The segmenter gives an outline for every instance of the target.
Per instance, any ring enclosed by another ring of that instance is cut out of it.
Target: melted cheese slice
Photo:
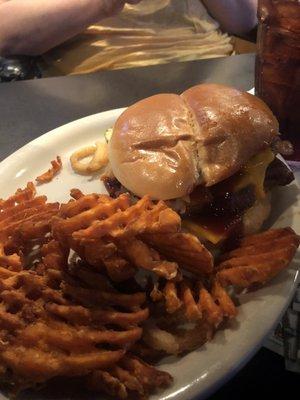
[[[268,148],[251,158],[249,162],[242,168],[234,184],[233,191],[235,192],[240,190],[249,185],[253,185],[254,186],[257,199],[263,199],[266,195],[264,188],[264,181],[267,168],[274,158],[275,157],[272,151]],[[230,233],[230,229],[224,224],[223,228],[221,218],[216,221],[219,229],[214,228],[214,223],[207,224],[202,222],[201,217],[196,220],[190,219],[183,219],[182,224],[183,228],[196,235],[201,240],[209,241],[213,244],[217,244],[226,239]]]
[[[199,238],[201,242],[202,241],[208,241],[214,244],[216,244],[226,239],[226,232],[221,232],[223,233],[216,232],[206,226],[203,225],[190,219],[184,219],[182,222],[182,227]]]
[[[255,189],[256,197],[260,199],[264,198],[266,194],[264,188],[264,182],[267,168],[274,159],[274,155],[270,148],[267,149],[259,153],[250,159],[250,160],[241,170],[240,176],[234,185],[234,192],[238,191],[249,185],[253,185]]]

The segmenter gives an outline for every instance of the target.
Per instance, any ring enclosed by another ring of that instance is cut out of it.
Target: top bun
[[[139,197],[148,194],[155,199],[172,199],[184,196],[190,193],[197,184],[211,186],[227,178],[239,170],[251,157],[271,144],[278,132],[278,122],[264,102],[254,96],[226,86],[214,84],[202,84],[189,89],[180,96],[173,94],[162,94],[153,96],[140,101],[125,110],[115,123],[109,147],[109,157],[113,173],[123,186]]]
[[[180,96],[173,94],[159,94],[140,101],[125,110],[115,123],[109,147],[109,158],[112,170],[115,176],[125,187],[138,196],[148,194],[155,199],[170,199],[180,197],[190,192],[199,180],[196,149],[195,144],[195,133],[193,127],[193,114]]]
[[[197,139],[197,147],[199,160],[204,183],[209,187],[227,178],[236,172],[253,156],[271,144],[275,136],[279,134],[279,128],[278,121],[264,102],[251,94],[226,86],[215,84],[203,84],[192,87],[181,95],[193,110],[200,128],[200,135]]]

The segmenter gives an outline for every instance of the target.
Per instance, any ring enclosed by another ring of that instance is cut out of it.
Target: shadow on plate
[[[83,383],[80,379],[76,378],[69,378],[67,379],[57,378],[50,381],[47,385],[36,390],[28,390],[18,396],[17,400],[100,400],[98,399],[104,400],[108,397],[96,393],[92,393],[86,390]]]

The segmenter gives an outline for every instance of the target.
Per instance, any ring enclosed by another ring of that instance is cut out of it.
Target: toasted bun
[[[143,100],[126,109],[115,123],[109,147],[109,157],[113,173],[122,185],[138,196],[148,194],[155,199],[173,199],[189,194],[198,183],[210,186],[232,175],[255,154],[269,145],[278,133],[278,122],[266,105],[256,97],[225,86],[209,84],[202,84],[189,89],[180,96],[173,94],[160,94]]]
[[[202,176],[206,186],[211,186],[227,178],[239,170],[251,157],[270,145],[274,138],[279,132],[278,122],[266,104],[257,97],[230,87],[214,84],[203,84],[190,88],[181,95],[193,110],[200,128],[200,134],[197,140],[197,147]]]
[[[197,158],[190,110],[180,96],[173,94],[160,94],[145,99],[126,109],[116,122],[113,131],[109,147],[109,158],[112,170],[115,176],[125,187],[138,196],[148,194],[155,199],[171,199],[184,196],[191,191],[198,181],[199,175],[197,165]]]

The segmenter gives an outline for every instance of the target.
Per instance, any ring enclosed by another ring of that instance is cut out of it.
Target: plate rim
[[[123,108],[118,108],[104,111],[99,113],[91,114],[87,116],[73,120],[50,130],[35,138],[29,141],[19,148],[11,153],[2,160],[0,160],[0,165],[2,168],[3,164],[6,168],[6,163],[10,162],[14,158],[19,155],[25,150],[34,144],[38,144],[49,137],[54,138],[59,135],[59,132],[63,129],[78,125],[78,123],[82,124],[89,123],[90,121],[99,117],[103,117],[112,113],[117,114],[123,112],[127,107],[121,107]]]

